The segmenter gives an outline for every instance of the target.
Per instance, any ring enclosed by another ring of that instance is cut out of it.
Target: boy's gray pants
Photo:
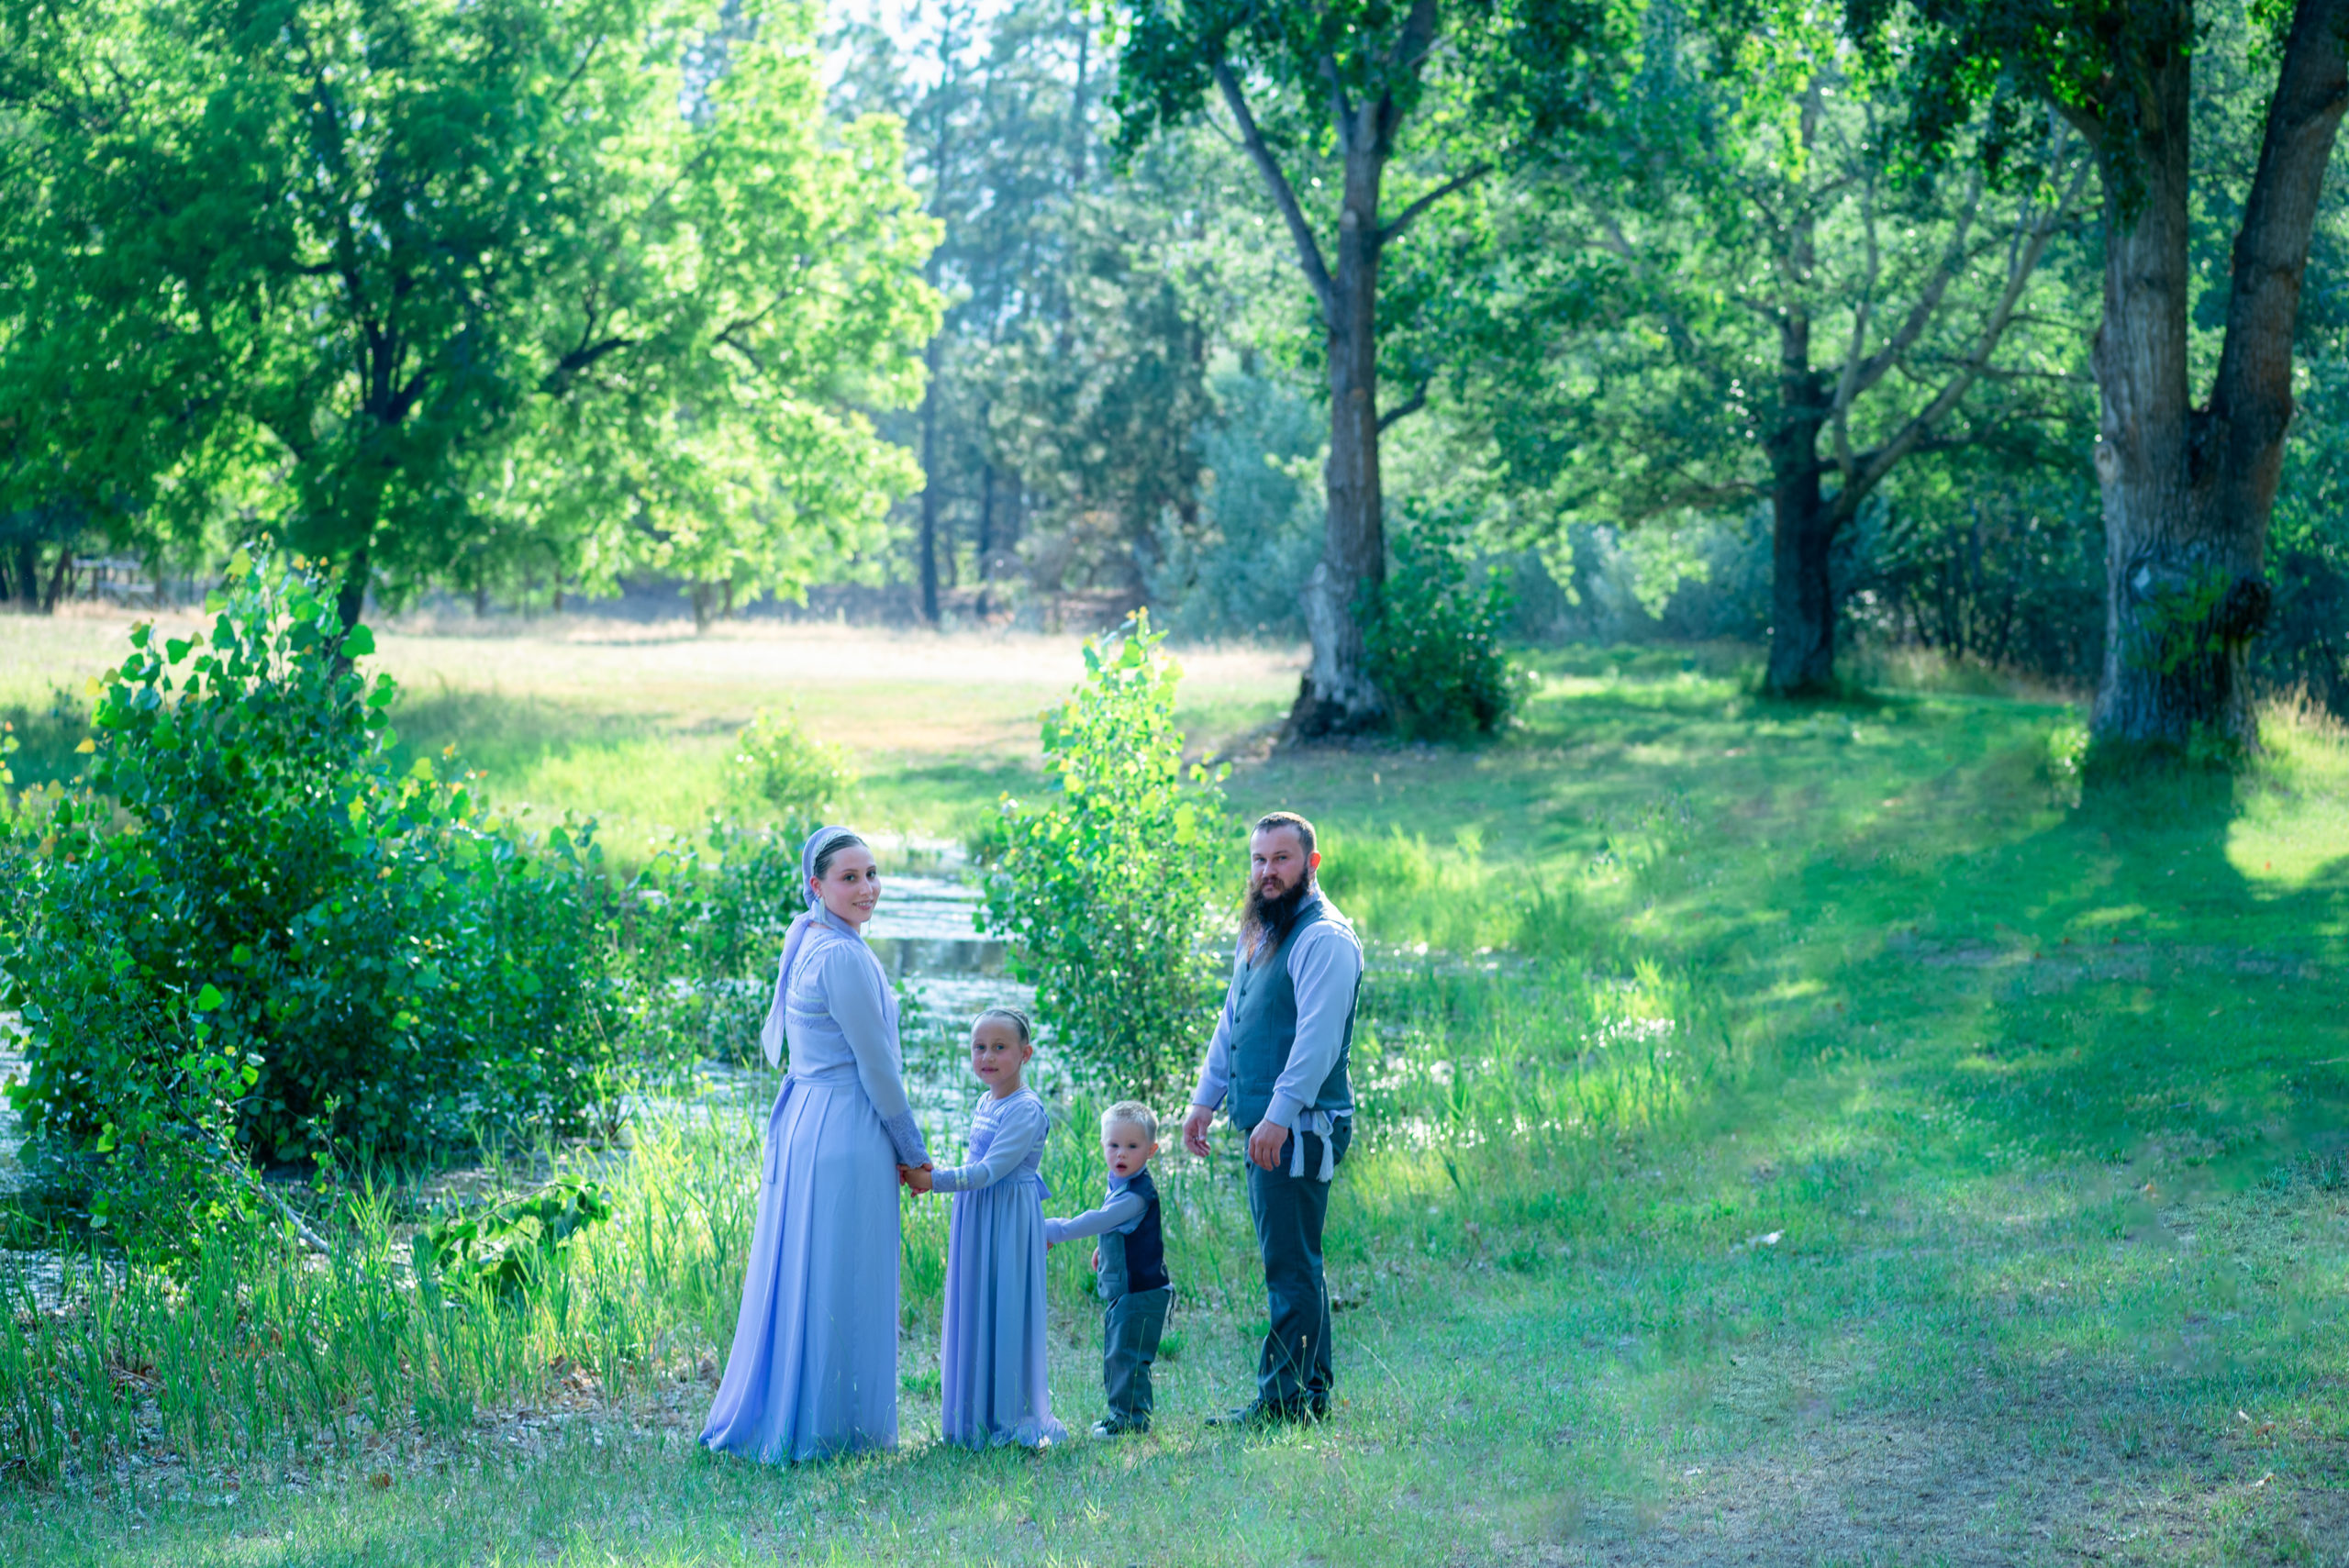
[[[1153,1405],[1151,1373],[1173,1293],[1172,1284],[1141,1291],[1128,1291],[1123,1235],[1114,1232],[1101,1238],[1098,1291],[1106,1302],[1104,1323],[1104,1383],[1111,1420],[1123,1424],[1147,1425]]]
[[[1106,1307],[1104,1323],[1104,1383],[1111,1418],[1123,1423],[1148,1424],[1153,1406],[1151,1369],[1157,1352],[1173,1291],[1170,1285],[1124,1295]]]

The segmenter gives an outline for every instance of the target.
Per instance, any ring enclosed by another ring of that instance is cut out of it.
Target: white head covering
[[[815,922],[822,901],[814,888],[817,862],[827,851],[841,842],[863,842],[851,828],[835,825],[819,828],[803,845],[801,859],[802,878],[800,889],[807,908],[789,926],[780,962],[774,1000],[762,1030],[762,1050],[771,1068],[782,1066],[785,1040],[785,1018],[788,980],[791,969],[809,926]]]

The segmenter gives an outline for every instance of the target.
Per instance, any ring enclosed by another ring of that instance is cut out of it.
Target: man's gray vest
[[[1318,893],[1305,902],[1288,932],[1270,957],[1252,962],[1245,954],[1236,957],[1230,993],[1232,1074],[1230,1113],[1236,1126],[1251,1129],[1264,1118],[1294,1044],[1297,1019],[1297,997],[1287,962],[1292,946],[1308,927],[1330,915]],[[1350,997],[1338,1055],[1309,1111],[1335,1112],[1352,1109],[1348,1061],[1360,985],[1357,978],[1354,995]]]

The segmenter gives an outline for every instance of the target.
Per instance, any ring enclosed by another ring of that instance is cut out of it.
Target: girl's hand
[[[932,1167],[925,1165],[909,1169],[905,1175],[906,1184],[918,1194],[929,1194],[933,1190]]]

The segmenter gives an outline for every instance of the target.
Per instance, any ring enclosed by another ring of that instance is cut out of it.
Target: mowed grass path
[[[1490,751],[1338,751],[1282,754],[1234,775],[1236,806],[1297,806],[1330,828],[1333,875],[1380,941],[1589,952],[1678,974],[1718,998],[1725,1072],[1679,1126],[1532,1161],[1488,1147],[1417,1193],[1340,1187],[1332,1227],[1343,1408],[1330,1427],[1245,1440],[1208,1436],[1197,1418],[1246,1392],[1246,1322],[1194,1318],[1152,1438],[1030,1456],[963,1456],[918,1437],[925,1399],[907,1398],[909,1441],[898,1455],[784,1473],[707,1460],[691,1447],[707,1389],[536,1426],[508,1418],[457,1449],[395,1451],[297,1479],[173,1473],[106,1493],[0,1493],[0,1558],[166,1563],[516,1562],[2349,1562],[2349,1034],[2340,1000],[2349,970],[2349,746],[2279,723],[2269,761],[2245,783],[2163,782],[2082,802],[2050,748],[2067,711],[1996,697],[1889,693],[1866,703],[1787,709],[1744,696],[1734,666],[1698,654],[1550,655],[1525,729]],[[1044,676],[1005,711],[1000,751],[874,747],[866,795],[949,829],[1028,766],[1010,716],[1058,695]],[[567,673],[470,698],[468,756],[493,756],[503,704],[628,716],[638,699]],[[1239,736],[1275,712],[1290,678],[1273,659],[1203,709],[1200,728]],[[1091,1340],[1054,1347],[1056,1398],[1070,1415],[1091,1408]],[[941,688],[981,656],[976,643],[933,642]],[[728,711],[679,673],[663,713]],[[561,649],[528,654],[530,667],[571,671]],[[802,694],[811,729],[843,740]]]

